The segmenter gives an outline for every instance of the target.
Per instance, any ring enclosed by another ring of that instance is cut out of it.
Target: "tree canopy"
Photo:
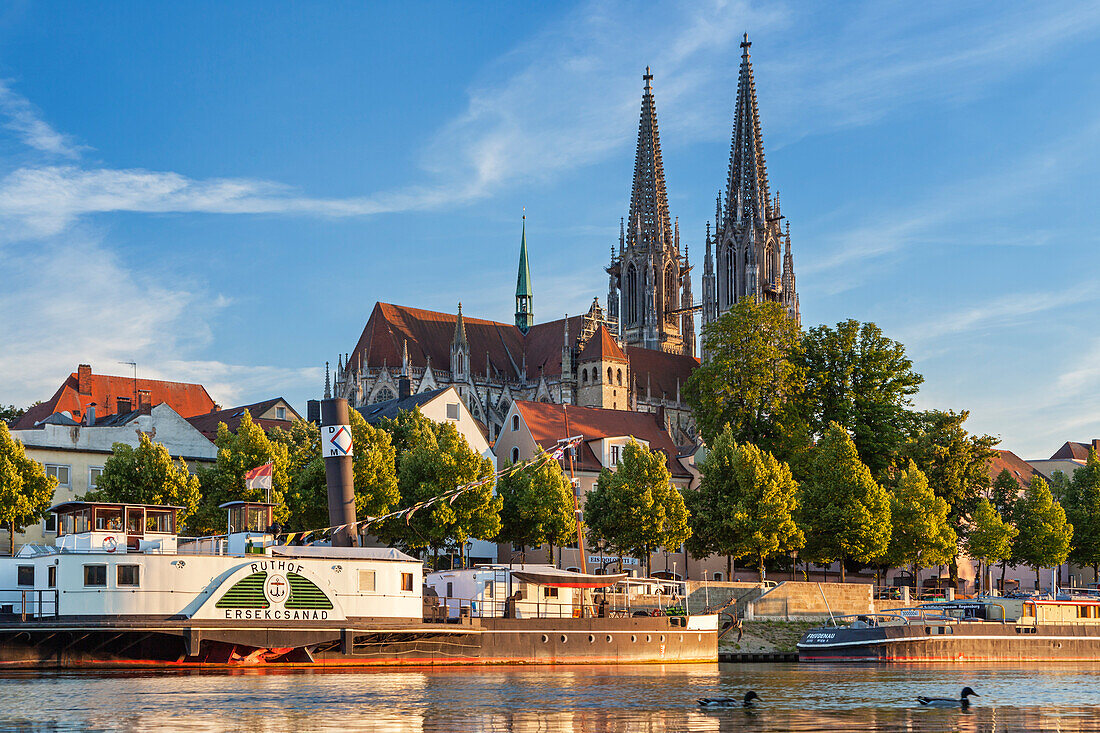
[[[685,388],[685,399],[691,407],[701,434],[709,445],[729,425],[735,440],[740,443],[751,443],[785,456],[804,442],[805,435],[793,403],[804,389],[804,368],[801,364],[801,333],[798,324],[788,316],[782,305],[772,302],[757,303],[752,298],[743,298],[702,332],[708,358],[694,371]]]
[[[805,533],[806,541],[802,556],[814,563],[825,564],[841,561],[841,578],[845,577],[843,560],[851,559],[868,564],[882,558],[887,551],[891,535],[891,511],[889,494],[874,479],[869,470],[860,460],[854,443],[843,426],[833,423],[828,426],[811,455],[806,479],[801,486],[800,525]]]
[[[895,488],[890,492],[892,532],[887,557],[890,564],[899,566],[906,565],[912,566],[915,578],[920,568],[947,563],[957,554],[957,535],[948,522],[948,504],[942,497],[937,497],[931,489],[925,476],[911,461],[907,468],[898,475]]]
[[[787,465],[777,460],[773,455],[750,444],[738,444],[728,426],[717,438],[699,467],[702,477],[699,490],[684,494],[690,513],[691,537],[688,541],[688,550],[697,557],[719,554],[737,558],[751,557],[763,581],[764,563],[770,556],[800,548],[804,542],[804,536],[792,517],[798,506],[798,488]]]
[[[564,545],[576,540],[575,501],[571,484],[564,474],[558,462],[553,460],[545,460],[497,478],[497,493],[503,503],[500,513],[501,528],[497,537],[498,542],[526,547],[537,547],[545,544]]]
[[[677,548],[690,537],[691,531],[688,525],[688,513],[682,495],[672,484],[664,452],[651,450],[632,439],[625,448],[620,462],[615,470],[604,468],[599,475],[595,489],[587,495],[584,510],[584,520],[591,535],[619,553],[645,559],[647,575],[650,569],[650,553],[658,547]]]
[[[1067,561],[1075,528],[1067,521],[1065,511],[1054,499],[1047,483],[1041,477],[1035,476],[1019,502],[1016,513],[1016,527],[1019,532],[1016,542],[1015,555],[1035,569],[1038,582],[1040,568],[1055,566]]]
[[[14,555],[15,534],[41,519],[52,504],[57,478],[46,475],[42,465],[26,456],[23,444],[11,435],[6,424],[0,421],[0,526],[5,526],[9,531],[9,554]]]
[[[153,442],[147,433],[141,433],[138,447],[134,447],[124,443],[115,443],[97,481],[95,490],[88,492],[82,499],[89,501],[175,505],[183,507],[178,516],[179,523],[188,528],[201,500],[200,482],[198,476],[191,474],[184,459],[173,461],[166,447],[162,444]]]
[[[1073,527],[1073,544],[1069,558],[1078,565],[1092,567],[1096,582],[1100,560],[1100,460],[1095,449],[1090,449],[1086,465],[1075,470],[1072,478],[1065,489],[1063,498],[1067,516]]]
[[[246,409],[235,433],[229,431],[225,423],[220,423],[215,441],[218,451],[215,466],[199,473],[203,499],[192,521],[193,530],[207,535],[225,531],[225,513],[217,507],[223,503],[236,500],[265,501],[263,490],[245,488],[244,473],[269,462],[274,463],[270,498],[274,506],[274,519],[282,523],[290,516],[285,501],[285,495],[290,487],[290,459],[288,445],[271,440],[261,426],[255,423]]]
[[[971,517],[971,524],[964,542],[964,546],[968,554],[988,567],[996,563],[1005,563],[1012,555],[1012,545],[1019,532],[1013,525],[1005,521],[992,503],[983,497],[978,503]]]
[[[924,378],[915,372],[902,344],[887,338],[876,324],[848,320],[837,324],[835,328],[820,326],[811,329],[804,335],[800,362],[806,381],[805,393],[801,401],[807,426],[814,437],[820,436],[831,422],[838,422],[850,431],[861,460],[868,466],[876,480],[883,480],[910,431],[913,417],[910,398],[917,392]]]

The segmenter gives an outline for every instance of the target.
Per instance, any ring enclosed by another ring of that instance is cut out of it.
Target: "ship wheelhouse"
[[[175,552],[177,548],[177,514],[182,507],[170,505],[158,505],[86,502],[75,501],[56,505],[49,510],[57,516],[57,546],[61,551],[78,552],[103,552],[122,554],[129,552]]]

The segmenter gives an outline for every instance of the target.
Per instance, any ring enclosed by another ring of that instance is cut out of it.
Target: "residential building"
[[[1055,472],[1060,471],[1071,479],[1075,470],[1086,464],[1090,450],[1100,451],[1100,439],[1094,439],[1089,443],[1067,441],[1048,459],[1037,459],[1026,461],[1029,465],[1049,480]]]
[[[188,418],[188,422],[212,441],[216,438],[219,424],[225,423],[229,431],[235,433],[245,412],[248,411],[254,423],[258,424],[266,431],[276,427],[289,429],[293,421],[302,418],[284,398],[278,397],[255,403],[217,410]]]

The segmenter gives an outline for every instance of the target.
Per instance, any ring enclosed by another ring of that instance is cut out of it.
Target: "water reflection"
[[[495,667],[343,672],[261,672],[166,674],[8,674],[0,679],[0,729],[148,731],[204,731],[245,730],[257,732],[362,730],[427,732],[463,730],[556,733],[711,731],[1007,731],[1025,730],[1100,731],[1100,668],[1057,666],[988,669],[769,665],[650,665],[610,667]],[[970,711],[920,708],[915,702],[916,695],[956,696],[963,685],[973,686],[982,696]],[[700,709],[694,700],[702,696],[740,697],[750,687],[765,701],[758,709]]]

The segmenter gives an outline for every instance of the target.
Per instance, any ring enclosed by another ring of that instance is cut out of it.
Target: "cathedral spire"
[[[467,343],[466,334],[462,312],[461,301],[458,305],[455,330],[454,335],[453,346],[458,347],[466,347]]]
[[[516,293],[516,301],[515,324],[522,333],[526,335],[534,323],[533,312],[533,298],[525,232],[525,214],[524,212],[521,234],[521,243]]]
[[[641,247],[668,248],[672,247],[670,222],[655,103],[651,84],[653,77],[648,66],[643,79],[645,84],[642,98],[634,175],[630,207],[630,219],[637,224],[631,231],[627,243],[628,248]]]
[[[769,217],[770,199],[753,72],[749,54],[751,44],[746,33],[741,44],[742,52],[732,139],[728,181],[726,195],[727,217],[738,223],[745,222],[761,226]]]
[[[332,396],[330,385],[330,381],[329,362],[326,361],[325,378],[324,399],[330,399]]]

